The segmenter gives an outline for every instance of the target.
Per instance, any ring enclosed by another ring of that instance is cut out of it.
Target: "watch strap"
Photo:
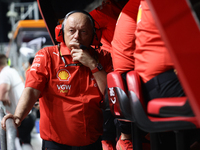
[[[95,73],[102,70],[103,68],[101,64],[99,62],[96,67],[92,70],[90,71],[93,73]]]
[[[100,70],[96,67],[92,70],[90,71],[93,73],[95,73],[99,71]]]

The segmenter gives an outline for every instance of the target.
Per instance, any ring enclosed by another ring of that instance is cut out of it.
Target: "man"
[[[9,67],[7,61],[8,63],[8,61],[7,57],[3,54],[0,54],[0,92],[0,99],[3,103],[6,108],[7,113],[9,113],[14,114],[18,101],[21,95],[24,88],[24,84],[18,72],[14,69]],[[30,144],[31,140],[31,132],[34,126],[35,122],[34,123],[35,120],[33,114],[30,113],[23,121],[21,126],[18,129],[19,139],[22,145],[22,149],[27,149],[25,150],[32,149],[32,148]]]
[[[110,54],[112,50],[111,42],[113,38],[115,28],[117,20],[121,11],[124,6],[128,1],[129,0],[104,0],[101,5],[89,13],[95,19],[96,23],[96,27],[100,29],[102,33],[101,41],[102,45],[100,49],[108,51]],[[114,117],[111,113],[110,111],[105,111],[103,110],[104,123],[103,127],[102,144],[103,150],[115,150],[116,148],[116,126],[118,131],[119,129],[119,133],[122,132],[127,132],[123,130],[125,129],[129,129],[130,131],[130,125],[127,123],[122,123],[115,118]],[[117,137],[119,136],[118,134]]]
[[[43,145],[42,149],[71,150],[73,145],[82,150],[98,150],[102,149],[100,137],[102,135],[103,117],[100,105],[106,85],[106,73],[112,70],[111,66],[112,60],[107,59],[107,55],[104,55],[103,51],[94,50],[90,46],[94,37],[95,32],[93,19],[86,11],[72,11],[67,14],[63,22],[63,28],[62,28],[64,40],[59,46],[46,47],[39,51],[36,55],[30,71],[28,72],[24,91],[23,92],[18,104],[14,115],[7,115],[2,121],[2,126],[5,130],[5,120],[10,117],[14,118],[16,126],[19,126],[21,121],[27,114],[39,97],[40,105],[40,134],[43,141]]]
[[[7,111],[11,113],[14,113],[19,99],[21,95],[24,88],[24,85],[18,72],[14,69],[9,67],[7,61],[8,63],[8,59],[4,54],[0,54],[0,92],[0,99],[3,103],[6,108]]]
[[[112,43],[112,58],[114,70],[120,72],[122,75],[123,80],[124,78],[124,83],[126,80],[126,72],[127,72],[134,69],[135,65],[133,54],[133,52],[135,48],[135,35],[134,31],[136,28],[136,23],[139,5],[140,2],[137,2],[137,0],[132,0],[136,3],[133,6],[133,1],[129,0],[125,6],[123,8],[119,17],[117,21],[113,38]],[[121,135],[116,145],[116,149],[119,150],[131,150],[133,149],[131,131],[131,123],[127,122],[118,121],[117,124],[120,127],[121,131]],[[136,13],[132,13],[135,9],[136,9]],[[131,13],[132,14],[130,16],[129,13]]]
[[[112,43],[113,49],[113,54],[112,52],[113,59],[113,63],[114,69],[122,73],[131,70],[135,69],[140,76],[143,82],[143,90],[145,99],[147,103],[152,99],[156,98],[167,97],[178,97],[185,96],[183,89],[174,70],[174,64],[164,43],[157,27],[151,12],[147,3],[145,0],[129,0],[129,1],[122,11],[121,17],[118,21]],[[162,142],[162,149],[170,149],[175,148],[175,138],[173,133],[168,132],[165,136],[161,135],[160,137],[164,137],[169,140],[160,139]],[[137,19],[137,14],[141,15]],[[141,11],[137,12],[139,7]],[[120,34],[123,32],[125,35]],[[124,26],[124,21],[126,23]],[[126,31],[123,30],[126,29]]]

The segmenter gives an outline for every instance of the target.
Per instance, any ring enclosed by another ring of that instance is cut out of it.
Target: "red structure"
[[[160,1],[156,0],[147,0],[148,4],[149,5],[155,19],[157,25],[165,43],[168,48],[177,69],[179,77],[187,96],[189,97],[189,101],[196,116],[200,125],[200,92],[199,88],[200,82],[200,67],[199,69],[200,61],[200,43],[199,45],[200,38],[199,17],[198,19],[199,14],[198,9],[195,5],[200,2],[192,2],[184,0],[164,0]]]

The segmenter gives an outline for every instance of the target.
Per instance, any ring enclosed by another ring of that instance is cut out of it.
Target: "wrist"
[[[91,69],[91,71],[93,74],[99,71],[103,70],[103,68],[101,64],[99,63],[97,63],[95,68],[93,69]]]
[[[96,68],[97,64],[96,60],[95,62],[93,62],[91,63],[89,68],[91,69],[89,70],[92,70]]]

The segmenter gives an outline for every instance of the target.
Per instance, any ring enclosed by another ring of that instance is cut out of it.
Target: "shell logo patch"
[[[69,79],[71,76],[68,70],[64,69],[62,69],[58,71],[57,74],[57,78],[61,81],[69,81]]]

